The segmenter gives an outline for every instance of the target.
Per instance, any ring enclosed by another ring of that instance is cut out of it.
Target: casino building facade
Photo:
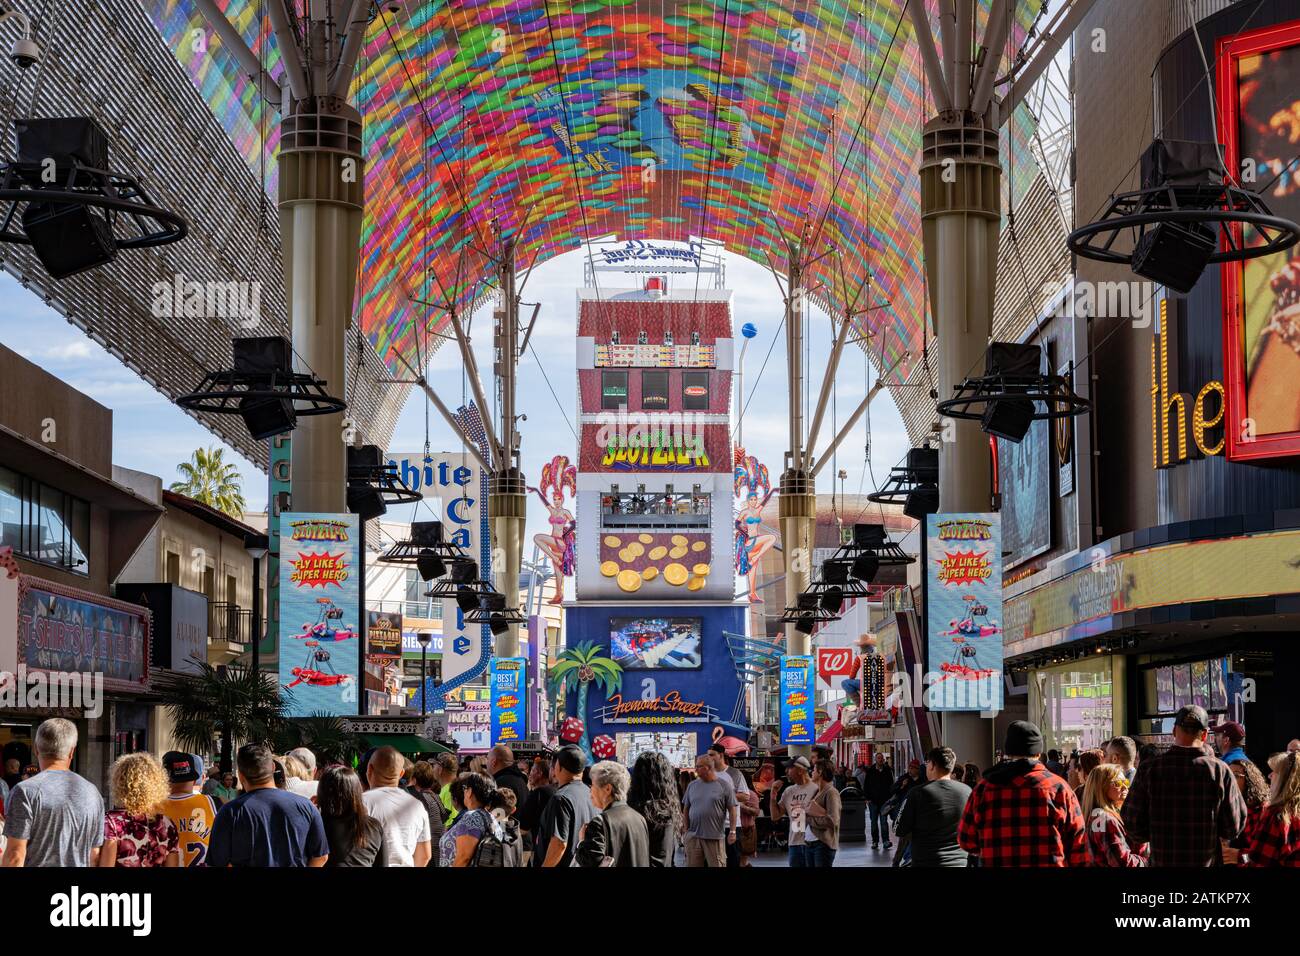
[[[1038,544],[1004,572],[1008,682],[1055,748],[1091,747],[1121,732],[1143,743],[1168,743],[1173,714],[1188,702],[1203,705],[1215,721],[1243,721],[1248,755],[1260,762],[1300,731],[1300,642],[1300,389],[1300,322],[1295,308],[1299,252],[1294,249],[1239,266],[1209,266],[1185,297],[1115,266],[1077,258],[1072,283],[1058,294],[1081,337],[1073,380],[1091,393],[1093,407],[1069,435],[1042,439],[1050,493],[1004,486],[1004,522],[1018,509]],[[1300,182],[1286,132],[1300,122],[1300,9],[1291,1],[1199,4],[1197,32],[1211,64],[1208,74],[1186,12],[1153,17],[1139,4],[1100,4],[1076,34],[1075,225],[1088,222],[1116,192],[1140,188],[1138,156],[1157,138],[1222,144],[1227,165],[1260,190],[1274,214],[1300,220]],[[1105,54],[1080,41],[1104,26]],[[1066,324],[1057,315],[1041,325],[1046,336]],[[1068,466],[1077,482],[1068,495],[1060,485]],[[1127,292],[1124,302],[1096,291]]]

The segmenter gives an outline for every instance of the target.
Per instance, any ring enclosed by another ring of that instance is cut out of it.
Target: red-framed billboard
[[[1300,285],[1300,246],[1277,254],[1222,266],[1227,455],[1231,460],[1253,460],[1300,454]],[[1221,140],[1225,145],[1225,162],[1244,188],[1259,190],[1274,214],[1300,222],[1300,163],[1296,163],[1296,138],[1300,136],[1300,103],[1295,91],[1300,81],[1300,20],[1222,38],[1218,43],[1216,89]],[[1243,239],[1248,244],[1259,240],[1248,231]]]

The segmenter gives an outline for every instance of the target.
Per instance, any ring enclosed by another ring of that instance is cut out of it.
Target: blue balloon
[[[742,335],[747,339],[751,339],[757,336],[758,332],[756,325],[751,322],[747,322],[742,326],[741,331]]]

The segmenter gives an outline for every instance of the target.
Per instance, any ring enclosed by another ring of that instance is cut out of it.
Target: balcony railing
[[[212,642],[226,642],[244,644],[248,643],[252,632],[252,610],[242,608],[231,602],[214,602],[209,605],[209,637]]]
[[[405,617],[413,617],[436,620],[441,620],[442,614],[442,599],[422,598],[417,601],[373,601],[367,600],[367,609],[383,613],[400,613]]]

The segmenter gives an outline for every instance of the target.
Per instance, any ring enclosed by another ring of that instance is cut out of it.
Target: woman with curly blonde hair
[[[111,767],[111,795],[116,808],[105,815],[105,832],[98,865],[102,867],[179,867],[178,834],[174,823],[161,811],[170,791],[166,774],[160,762],[150,754],[141,752],[121,756]]]

